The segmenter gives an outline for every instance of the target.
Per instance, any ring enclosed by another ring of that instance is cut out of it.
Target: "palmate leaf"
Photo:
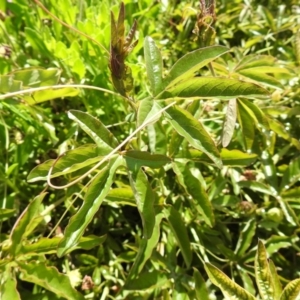
[[[269,95],[269,92],[265,89],[255,84],[232,79],[216,77],[195,77],[188,79],[184,80],[173,86],[167,87],[163,92],[156,96],[156,99],[184,98],[211,98],[230,99],[230,98],[246,96],[249,97],[261,97],[263,98]]]
[[[261,240],[259,240],[258,243],[258,247],[257,252],[255,258],[255,271],[256,283],[257,283],[260,295],[263,300],[273,300],[274,298],[274,288],[271,274],[268,261],[267,260],[267,253],[265,248]]]
[[[27,263],[19,261],[18,265],[23,275],[23,280],[39,285],[52,292],[58,296],[65,299],[74,300],[84,300],[84,296],[78,292],[72,287],[69,279],[66,275],[59,273],[57,269],[53,267],[48,267],[43,263],[39,263],[29,262]]]
[[[123,158],[120,156],[111,159],[110,163],[104,167],[94,179],[88,188],[87,192],[84,198],[84,201],[82,205],[75,215],[71,218],[67,227],[66,227],[64,236],[58,247],[58,251],[57,252],[60,257],[67,253],[71,247],[75,247],[78,243],[88,225],[92,220],[92,219],[97,212],[105,197],[108,193],[113,182],[114,175],[118,167],[123,164]]]
[[[221,290],[226,299],[235,299],[252,300],[256,300],[256,298],[244,289],[234,282],[226,275],[221,271],[220,270],[209,263],[205,263],[204,266],[207,273],[210,279],[214,285],[218,286]]]

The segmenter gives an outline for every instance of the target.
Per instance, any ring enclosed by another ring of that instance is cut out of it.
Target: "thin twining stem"
[[[69,187],[75,184],[83,179],[89,175],[102,165],[105,162],[111,159],[113,155],[119,151],[123,146],[127,144],[134,135],[140,131],[146,126],[152,122],[163,112],[176,103],[175,101],[174,101],[156,113],[136,129],[118,146],[114,149],[106,156],[87,172],[68,184],[61,186],[57,186],[52,184],[51,181],[51,175],[55,165],[57,163],[58,159],[59,158],[56,159],[49,170],[47,177],[47,184],[51,187],[55,189],[64,189]]]

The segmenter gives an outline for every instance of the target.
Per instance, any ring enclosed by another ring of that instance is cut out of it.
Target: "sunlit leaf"
[[[201,123],[191,114],[178,106],[175,107],[170,107],[165,113],[167,116],[170,123],[178,133],[184,137],[192,146],[199,150],[203,152],[221,169],[222,165],[219,152],[214,142]]]
[[[108,154],[111,150],[106,148],[100,148],[93,144],[86,144],[72,150],[68,151],[61,157],[60,157],[55,165],[51,174],[51,178],[53,178],[68,174],[96,163],[101,160],[104,156]],[[34,182],[42,180],[46,180],[49,170],[53,164],[55,160],[48,160],[34,168],[29,174],[27,178],[28,182]]]
[[[29,262],[27,263],[19,261],[18,265],[23,275],[23,280],[39,285],[50,291],[54,293],[58,296],[66,299],[73,300],[83,300],[85,297],[75,290],[71,285],[68,276],[63,274],[59,273],[57,269],[53,267],[48,267],[43,263],[37,263]]]
[[[19,217],[14,226],[12,231],[10,235],[11,245],[10,252],[12,255],[16,255],[20,252],[22,245],[24,239],[31,233],[34,228],[32,227],[33,223],[35,225],[34,227],[38,225],[35,221],[39,212],[40,206],[43,200],[47,193],[42,193],[33,200],[29,204],[27,207]]]
[[[220,270],[209,263],[205,263],[204,267],[212,283],[220,288],[224,296],[229,299],[236,299],[251,300],[255,300],[256,298],[244,289],[234,282],[226,275],[221,271]]]
[[[170,86],[174,85],[180,81],[188,78],[193,77],[194,73],[207,64],[218,57],[229,51],[229,49],[225,47],[221,46],[211,46],[209,47],[201,48],[194,51],[188,53],[183,56],[174,64],[170,70],[168,75],[164,81]]]
[[[84,112],[74,110],[70,110],[68,113],[69,118],[73,120],[94,140],[98,147],[110,150],[118,146],[118,142],[117,140],[113,135],[104,125],[101,121]]]
[[[149,79],[151,89],[154,96],[158,94],[161,91],[162,87],[162,72],[163,66],[162,59],[160,51],[157,47],[154,40],[151,37],[147,36],[144,40],[144,53],[147,73],[148,81]]]
[[[270,270],[268,261],[266,260],[268,259],[266,250],[261,240],[259,240],[258,243],[258,247],[255,259],[255,272],[256,282],[262,299],[266,299],[273,300],[274,290],[274,288]]]
[[[103,168],[96,177],[95,177],[90,185],[84,198],[84,201],[82,205],[75,215],[71,218],[67,227],[66,227],[64,236],[62,240],[59,245],[57,253],[60,257],[64,255],[71,248],[77,245],[85,230],[85,229],[92,220],[94,216],[97,212],[104,199],[108,193],[112,184],[114,176],[116,170],[123,162],[123,157],[118,157],[113,160],[111,160],[109,165]]]
[[[300,279],[296,279],[288,283],[286,287],[284,289],[281,295],[280,300],[295,300],[299,299],[300,295]]]
[[[269,92],[263,88],[259,86],[254,84],[233,79],[212,77],[195,77],[182,81],[175,85],[167,88],[160,94],[155,98],[159,99],[180,98],[211,98],[230,99],[236,97],[246,96],[249,97],[263,97],[268,96]]]
[[[208,196],[201,183],[196,177],[194,177],[185,161],[180,162],[180,161],[176,160],[173,165],[173,169],[176,174],[178,179],[183,187],[184,187],[186,191],[191,197],[193,202],[196,209],[201,215],[206,223],[211,227],[213,227],[215,220],[213,209],[211,203],[208,198]]]
[[[0,287],[0,291],[1,299],[6,300],[11,300],[9,299],[16,300],[21,300],[21,299],[20,295],[17,289],[17,283],[16,278],[12,275],[10,271],[7,270],[4,275],[2,272],[2,278]]]
[[[235,251],[236,255],[239,257],[243,256],[244,254],[251,245],[252,243],[253,238],[255,234],[256,228],[256,223],[254,219],[251,219],[243,226],[241,231],[239,237]]]
[[[233,135],[236,122],[237,114],[236,103],[236,99],[230,99],[227,105],[227,109],[224,122],[223,124],[222,135],[222,145],[223,147],[227,147],[229,144],[231,140]]]

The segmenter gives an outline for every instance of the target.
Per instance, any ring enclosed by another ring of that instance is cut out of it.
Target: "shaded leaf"
[[[179,212],[174,208],[172,206],[168,206],[170,207],[164,209],[164,213],[166,218],[167,218],[168,222],[173,233],[180,248],[185,262],[188,267],[190,266],[192,259],[192,252],[190,248],[190,243],[186,228],[184,223]]]
[[[132,189],[128,186],[129,187],[115,188],[110,190],[108,194],[105,198],[106,201],[118,204],[119,205],[125,205],[136,206],[136,203]]]
[[[156,289],[160,288],[165,284],[167,283],[168,279],[167,275],[163,273],[160,271],[154,270],[154,271],[141,274],[138,278],[134,279],[131,280],[126,286],[126,290],[134,290],[138,291],[151,289]]]
[[[273,281],[274,292],[273,294],[274,300],[279,300],[282,292],[282,286],[278,275],[277,272],[276,268],[272,260],[269,260],[269,265],[271,277],[272,283]]]

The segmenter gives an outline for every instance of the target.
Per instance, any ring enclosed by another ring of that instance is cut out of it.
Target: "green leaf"
[[[147,74],[148,80],[150,81],[150,85],[152,93],[154,96],[156,95],[161,91],[162,87],[162,76],[163,64],[161,54],[154,41],[151,37],[147,36],[144,41],[144,52]]]
[[[132,267],[129,274],[128,274],[125,286],[127,286],[128,285],[126,284],[131,282],[132,278],[136,278],[138,275],[142,270],[145,264],[151,257],[153,252],[159,241],[161,232],[160,227],[161,222],[164,215],[165,214],[161,213],[161,208],[158,208],[155,213],[156,213],[155,218],[155,223],[151,237],[149,239],[143,238],[140,243],[138,252],[135,259]]]
[[[144,151],[132,150],[128,150],[130,151],[126,151],[123,155],[129,168],[132,169],[136,168],[136,170],[143,166],[146,166],[152,168],[158,168],[162,167],[166,164],[171,162],[170,158],[164,155],[156,154],[152,154],[148,152]]]
[[[23,85],[23,89],[25,87],[31,87],[29,88],[44,86],[49,86],[58,84],[59,79],[61,74],[61,70],[54,68],[47,69],[35,68],[30,68],[26,69],[15,71],[9,74],[15,81],[21,81]]]
[[[62,237],[55,237],[51,238],[42,238],[32,244],[25,244],[20,251],[23,254],[52,254],[57,252],[57,250],[58,246],[62,239]],[[89,235],[91,236],[83,237],[81,238],[76,246],[69,251],[70,252],[77,249],[81,249],[88,250],[100,245],[101,244],[105,241],[106,237],[106,235],[98,237],[99,236]]]
[[[141,126],[143,123],[147,123],[149,119],[153,117],[153,115],[157,114],[157,117],[149,123],[147,124],[152,124],[156,122],[160,117],[160,113],[159,115],[158,112],[161,111],[162,107],[156,102],[153,101],[153,99],[145,99],[141,101],[138,109],[137,118],[137,126]]]
[[[237,108],[236,99],[230,99],[227,105],[227,109],[224,122],[223,124],[222,135],[222,145],[223,147],[227,147],[229,144],[231,140],[234,133],[235,126],[236,122],[237,114]]]
[[[299,223],[298,218],[295,212],[294,211],[285,199],[282,199],[280,196],[276,197],[276,198],[279,203],[282,210],[287,221],[294,226],[299,226]]]
[[[170,123],[177,132],[181,135],[194,147],[199,150],[203,152],[215,163],[217,167],[222,168],[222,162],[220,158],[220,154],[214,142],[206,131],[203,126],[192,114],[176,105],[175,107],[170,107],[165,113]]]
[[[168,279],[167,275],[163,273],[160,271],[154,270],[154,271],[141,274],[138,278],[134,279],[131,280],[126,286],[126,290],[135,290],[137,291],[146,290],[160,289],[163,285],[167,283]]]
[[[273,187],[276,192],[278,189],[278,185],[277,170],[274,164],[273,160],[271,156],[268,152],[267,150],[263,150],[261,155],[261,159],[263,166],[263,168],[267,182]]]
[[[209,294],[205,284],[205,282],[199,271],[195,268],[193,268],[193,276],[195,283],[195,287],[196,299],[199,300],[209,300]]]
[[[245,77],[255,81],[258,83],[263,84],[272,88],[282,89],[283,87],[279,81],[275,78],[265,73],[261,73],[260,70],[256,70],[259,68],[250,68],[250,69],[239,71],[239,74]],[[267,70],[264,71],[267,72]]]
[[[220,56],[229,51],[229,49],[225,47],[221,46],[211,46],[209,47],[201,48],[186,54],[177,61],[172,67],[168,75],[165,80],[168,86],[169,87],[174,85],[180,81],[194,76],[195,72],[199,71],[201,68]]]
[[[209,263],[205,263],[204,267],[212,283],[220,288],[224,296],[229,299],[236,299],[251,300],[255,300],[256,298],[244,289],[234,282],[226,275],[221,271],[220,270]]]
[[[34,105],[43,102],[59,98],[74,97],[78,95],[79,94],[79,90],[72,87],[59,88],[53,88],[49,87],[49,89],[39,90],[41,91],[36,91],[30,94],[30,96],[24,95],[26,96],[22,96],[22,99],[29,105]]]
[[[275,196],[276,194],[276,192],[272,191],[270,187],[265,184],[260,182],[250,181],[239,181],[238,184],[240,187],[252,189],[250,190],[258,192],[265,194]]]
[[[103,168],[93,180],[89,186],[85,196],[84,201],[82,205],[78,211],[70,220],[65,230],[64,236],[62,240],[59,245],[57,253],[59,257],[60,257],[67,253],[71,248],[76,246],[88,225],[92,220],[94,216],[98,211],[101,204],[108,193],[113,182],[114,175],[118,167],[122,165],[124,159],[120,156],[116,158],[111,160],[109,165]]]
[[[171,140],[169,143],[169,156],[173,157],[179,152],[183,141],[184,141],[184,137],[181,135],[180,135],[175,131],[173,131],[172,135]],[[186,110],[194,116],[197,112],[200,106],[200,105],[199,101],[193,101],[187,106]]]
[[[120,205],[125,205],[136,206],[136,204],[134,196],[132,189],[128,186],[129,187],[115,188],[110,190],[108,194],[105,198],[106,201]]]
[[[187,230],[179,212],[174,208],[172,206],[168,206],[170,207],[164,209],[164,213],[166,218],[167,218],[168,222],[173,233],[180,248],[185,262],[188,267],[189,267],[192,261],[192,252],[190,247],[190,243],[188,235]]]
[[[252,219],[247,222],[246,222],[241,231],[239,237],[235,251],[237,257],[242,257],[249,247],[251,246],[253,238],[255,234],[256,228],[256,223],[254,219]]]
[[[233,79],[212,77],[197,77],[189,79],[180,82],[174,86],[168,87],[160,94],[155,98],[159,99],[180,98],[210,98],[231,99],[231,98],[244,96],[245,97],[264,97],[269,95],[269,92],[263,88],[259,86],[254,84]]]
[[[24,262],[18,261],[18,265],[20,270],[23,274],[23,280],[39,285],[55,294],[60,297],[71,300],[84,300],[84,296],[78,292],[71,286],[69,278],[65,275],[59,273],[57,269],[53,267],[48,267],[43,263]]]
[[[269,265],[267,258],[267,253],[265,248],[261,240],[259,240],[258,243],[258,247],[257,252],[255,258],[255,271],[256,283],[257,283],[260,295],[263,300],[273,300],[274,290],[273,283],[270,270]]]
[[[300,150],[300,143],[297,139],[292,137],[286,130],[284,125],[277,120],[273,119],[274,118],[269,118],[268,121],[269,121],[270,129],[274,131],[277,135],[284,139],[288,141],[292,144],[299,150]]]
[[[87,144],[66,152],[56,163],[51,174],[51,178],[57,177],[71,173],[96,163],[100,161],[104,156],[108,154],[111,150],[106,148],[100,148],[93,144]],[[28,182],[34,182],[42,180],[46,180],[49,170],[53,164],[55,160],[48,160],[34,168],[29,174],[27,178]]]
[[[244,106],[244,107],[251,116],[256,125],[260,124],[261,125],[265,127],[267,129],[269,129],[269,124],[268,119],[263,111],[256,105],[251,101],[244,99],[239,99],[238,101],[240,104]]]
[[[295,300],[299,299],[300,293],[300,279],[296,279],[288,283],[286,287],[284,289],[281,295],[280,300]]]
[[[173,164],[173,169],[180,183],[185,189],[188,194],[192,197],[192,201],[196,209],[201,215],[206,223],[211,227],[214,227],[215,219],[212,206],[208,198],[208,196],[201,183],[197,178],[193,176],[188,166],[185,161],[180,161],[176,160]]]
[[[128,167],[130,171],[130,180],[136,201],[136,204],[142,220],[144,232],[143,230],[144,238],[149,239],[152,235],[155,223],[155,215],[154,204],[156,196],[155,192],[152,189],[149,183],[146,175],[140,167],[136,165],[129,165],[127,161]]]
[[[254,140],[255,130],[254,123],[251,111],[241,102],[239,101],[237,102],[238,106],[238,119],[242,130],[245,143],[246,150],[251,150]]]
[[[15,81],[11,76],[3,75],[1,76],[0,77],[0,93],[3,94],[15,92],[20,91],[22,88],[22,82],[20,81]]]
[[[285,192],[286,191],[297,182],[300,178],[300,156],[290,161],[287,169],[284,171],[283,176],[281,182],[280,189],[281,193]]]
[[[0,220],[4,220],[13,216],[16,212],[16,210],[14,209],[10,209],[0,208]]]
[[[276,268],[272,260],[269,260],[269,265],[271,277],[271,279],[273,283],[274,291],[274,295],[273,293],[274,300],[280,300],[281,292],[282,294],[282,286],[278,275],[277,272]]]
[[[118,146],[118,141],[113,135],[104,125],[101,121],[93,117],[87,113],[81,112],[83,111],[70,110],[68,113],[69,118],[73,120],[94,140],[98,147],[112,151],[111,150]]]
[[[253,153],[252,154],[241,152],[243,151],[237,150],[229,150],[225,148],[223,148],[220,153],[222,162],[224,166],[247,166],[251,164],[256,161],[257,157],[257,155]],[[194,161],[201,162],[205,162],[209,163],[210,159],[204,153],[194,149],[189,149],[188,156],[188,158],[192,159]]]
[[[13,276],[9,270],[6,270],[6,272],[1,274],[2,276],[1,275],[2,278],[0,288],[0,295],[2,300],[21,300],[21,298],[19,293],[17,289],[17,282],[15,277]]]
[[[32,225],[36,225],[34,227],[39,224],[35,222],[40,208],[41,203],[47,193],[43,193],[33,199],[19,217],[14,226],[10,235],[10,239],[11,243],[10,252],[13,256],[18,255],[21,249],[23,241],[32,231],[34,229]]]

